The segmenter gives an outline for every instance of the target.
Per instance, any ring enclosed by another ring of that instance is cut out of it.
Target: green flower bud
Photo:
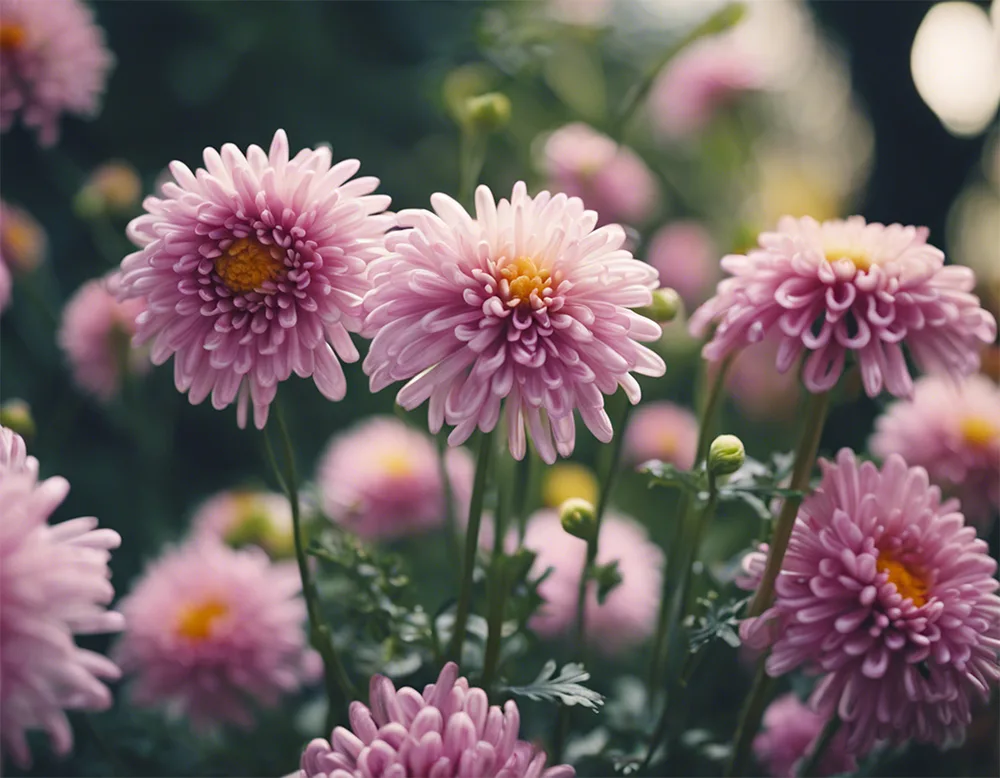
[[[589,543],[593,539],[596,528],[596,513],[593,504],[586,500],[579,498],[572,498],[563,502],[559,510],[560,523],[566,532]]]
[[[745,451],[743,443],[738,437],[731,435],[720,435],[714,439],[709,449],[708,462],[708,470],[716,475],[728,475],[734,473],[742,467],[745,461]]]
[[[507,96],[497,91],[470,98],[465,102],[465,116],[469,126],[479,131],[489,133],[498,131],[507,125],[511,116],[511,103]]]
[[[653,292],[653,300],[651,305],[633,309],[639,314],[659,323],[666,323],[674,320],[683,309],[683,304],[679,295],[673,288],[663,287]]]
[[[0,425],[8,428],[24,438],[32,438],[37,430],[29,405],[24,399],[12,398],[0,406]]]

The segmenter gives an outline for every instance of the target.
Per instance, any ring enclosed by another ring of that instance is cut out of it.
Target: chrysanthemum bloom
[[[138,206],[142,193],[142,182],[136,169],[127,161],[113,160],[100,165],[93,170],[82,188],[77,194],[73,204],[77,213],[85,217],[91,217],[103,214],[127,214]]]
[[[623,454],[626,461],[636,465],[654,459],[671,463],[686,471],[694,465],[699,434],[699,425],[695,416],[687,409],[666,401],[646,403],[631,415],[623,444]]]
[[[720,109],[745,92],[758,89],[763,85],[763,75],[743,46],[727,35],[704,39],[692,45],[672,60],[655,81],[649,96],[649,112],[654,125],[665,137],[674,138],[690,136],[705,128]]]
[[[957,384],[946,377],[928,376],[917,380],[912,399],[894,403],[876,422],[876,431],[870,442],[870,451],[882,459],[893,453],[902,454],[910,465],[925,467],[933,481],[948,493],[960,498],[963,515],[981,530],[988,530],[995,511],[1000,507],[1000,388],[984,375],[974,375]]]
[[[780,219],[777,232],[761,233],[758,247],[745,255],[728,255],[721,264],[733,276],[720,282],[716,295],[697,310],[689,321],[693,335],[704,335],[712,322],[718,322],[713,338],[703,349],[703,357],[715,362],[749,344],[769,337],[779,341],[777,369],[784,373],[807,351],[802,372],[803,383],[813,393],[831,390],[843,372],[847,351],[854,352],[867,394],[874,397],[884,389],[897,396],[909,396],[913,387],[902,350],[904,342],[919,368],[960,376],[978,370],[980,346],[996,337],[996,322],[971,292],[976,281],[969,268],[945,265],[942,251],[926,243],[927,229],[898,225],[866,224],[861,216],[819,223],[809,217]]]
[[[253,402],[255,426],[263,428],[278,384],[292,374],[312,378],[323,395],[336,401],[344,396],[347,387],[339,360],[354,362],[359,355],[348,334],[361,328],[361,297],[368,291],[366,264],[379,253],[392,216],[381,213],[390,204],[387,196],[372,194],[379,180],[367,176],[347,182],[360,168],[355,159],[332,166],[330,149],[303,150],[290,160],[287,136],[279,129],[268,153],[252,145],[245,156],[233,145],[204,149],[205,168],[194,172],[176,160],[169,166],[176,182],[163,185],[162,196],[144,200],[147,213],[131,221],[127,234],[140,249],[122,260],[122,293],[125,298],[146,297],[148,308],[139,318],[135,345],[152,341],[152,362],[161,364],[174,354],[175,384],[196,405],[211,393],[213,406],[219,410],[237,401],[239,426],[246,426],[248,404]]]
[[[602,398],[621,385],[634,405],[642,394],[631,372],[659,377],[666,369],[661,358],[638,342],[659,339],[661,327],[629,309],[650,304],[657,284],[656,271],[621,248],[626,234],[617,224],[596,228],[597,214],[585,209],[581,200],[545,192],[530,198],[522,181],[515,184],[511,200],[497,204],[486,186],[477,188],[475,219],[447,195],[436,193],[431,200],[436,213],[411,209],[398,214],[403,230],[387,235],[389,255],[371,264],[374,289],[365,299],[365,331],[374,337],[364,367],[375,392],[398,380],[413,379],[398,393],[397,402],[408,410],[429,399],[429,425],[436,433],[444,422],[455,425],[448,441],[456,446],[478,429],[492,431],[505,404],[509,448],[517,460],[525,455],[527,426],[536,449],[547,464],[573,452],[576,431],[574,409],[601,442],[610,442],[613,432]]]
[[[740,561],[740,568],[733,582],[741,589],[748,591],[755,591],[762,581],[766,566],[766,560],[770,545],[766,543],[759,543],[756,550],[747,552]]]
[[[292,514],[290,504],[284,495],[269,492],[241,489],[219,492],[205,500],[196,510],[191,521],[193,533],[197,536],[213,538],[236,548],[251,545],[262,547],[272,558],[286,558],[294,555],[294,538]]]
[[[333,521],[365,538],[382,539],[417,533],[442,526],[446,513],[445,494],[441,477],[438,452],[432,440],[425,434],[410,427],[398,418],[387,416],[368,419],[332,439],[321,457],[316,478],[324,513]],[[449,483],[456,517],[465,517],[471,495],[474,466],[470,453],[463,449],[450,449],[446,455]]]
[[[58,122],[63,113],[90,118],[98,114],[101,98],[114,58],[105,45],[103,31],[94,22],[93,15],[87,6],[77,0],[1,0],[0,5],[0,131],[7,131],[19,115],[23,126],[36,129],[40,145],[50,146],[59,138]]]
[[[844,448],[833,462],[821,461],[823,476],[819,488],[802,503],[775,587],[776,603],[757,620],[744,621],[740,633],[754,648],[769,637],[775,638],[766,666],[768,674],[778,677],[800,666],[822,676],[810,701],[811,707],[825,717],[837,712],[848,735],[848,749],[857,756],[868,751],[877,740],[900,744],[909,739],[944,744],[961,738],[970,719],[970,702],[976,694],[986,697],[1000,678],[1000,599],[997,595],[996,564],[972,527],[967,527],[954,499],[942,503],[938,487],[931,486],[924,468],[909,468],[899,455],[890,455],[881,470],[869,462],[858,464],[853,453]]]
[[[129,343],[136,330],[136,318],[145,308],[143,299],[117,300],[113,291],[118,279],[110,277],[91,280],[79,288],[65,305],[57,339],[69,364],[74,381],[83,389],[103,401],[111,401],[118,393],[125,375],[143,375],[151,367],[146,349],[131,349]]]
[[[695,221],[678,221],[667,225],[656,232],[651,239],[646,260],[658,270],[661,285],[674,288],[680,295],[690,311],[710,296],[719,275],[719,256],[715,250],[711,236],[702,224]]]
[[[596,583],[589,584],[586,614],[587,640],[604,654],[613,655],[639,644],[651,634],[656,622],[664,555],[657,545],[650,540],[644,528],[633,520],[607,513],[602,522],[597,560],[599,566],[618,560],[618,568],[623,580],[600,605],[597,601]],[[546,602],[530,622],[531,628],[541,635],[550,638],[569,633],[575,625],[577,597],[581,571],[586,552],[586,543],[563,530],[557,510],[540,510],[529,519],[523,546],[538,554],[532,570],[534,576],[540,575],[552,566],[553,572],[540,584],[539,593]]]
[[[319,657],[307,646],[304,624],[307,616],[295,563],[273,563],[260,548],[233,549],[213,539],[195,537],[189,544],[169,551],[150,567],[121,606],[130,627],[115,647],[114,655],[125,673],[133,675],[131,690],[133,703],[143,706],[163,706],[188,716],[197,728],[228,722],[247,727],[253,723],[250,703],[270,708],[278,704],[283,694],[294,692],[320,673]]]
[[[47,249],[47,240],[45,232],[38,222],[28,213],[22,209],[0,200],[0,259],[13,274],[33,271],[43,260]]]
[[[796,369],[790,369],[782,374],[774,368],[780,346],[774,338],[743,348],[734,358],[725,377],[727,395],[743,414],[754,420],[788,420],[797,412],[801,388]]]
[[[77,646],[73,635],[121,631],[124,623],[121,615],[105,608],[114,596],[108,564],[109,552],[120,544],[120,535],[109,529],[98,529],[95,517],[79,518],[52,525],[47,520],[69,491],[69,483],[59,476],[37,482],[37,461],[24,455],[23,442],[7,430],[0,430],[0,455],[8,464],[0,467],[0,677],[0,729],[3,745],[17,763],[25,767],[31,762],[25,731],[31,729],[46,730],[56,754],[64,757],[72,750],[72,731],[64,710],[102,710],[111,706],[112,696],[102,680],[119,678],[119,668],[104,656]]]
[[[411,687],[395,688],[391,680],[381,675],[372,676],[369,689],[369,707],[357,701],[351,703],[349,710],[350,730],[343,727],[334,728],[329,741],[318,738],[309,743],[301,758],[299,778],[373,778],[378,775],[399,778],[470,776],[481,778],[572,778],[576,773],[569,764],[545,768],[547,754],[519,738],[520,718],[517,704],[511,699],[502,706],[490,705],[485,690],[470,686],[453,661],[444,666],[435,684],[427,684],[422,694]]]
[[[0,260],[0,313],[4,310],[9,303],[11,298],[12,280],[10,273],[5,263]]]
[[[775,778],[794,778],[801,759],[812,752],[828,718],[815,712],[790,693],[773,701],[764,713],[762,730],[755,738],[753,748],[756,759]],[[846,734],[842,731],[837,733],[824,750],[817,774],[821,776],[829,776],[853,772],[857,767],[855,759],[846,748]]]
[[[651,171],[636,153],[583,123],[574,123],[558,129],[548,137],[544,146],[543,168],[551,189],[583,200],[587,208],[598,212],[598,225],[614,222],[633,225],[646,221],[654,212],[659,202],[659,187]]]

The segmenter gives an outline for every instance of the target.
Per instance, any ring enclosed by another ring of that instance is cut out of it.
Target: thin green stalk
[[[485,162],[488,142],[488,137],[487,133],[463,127],[461,133],[459,155],[459,181],[458,200],[463,206],[470,207],[473,203],[473,195]]]
[[[518,485],[514,476],[512,458],[504,452],[497,461],[495,469],[498,492],[498,501],[495,519],[493,552],[487,580],[488,602],[487,624],[488,628],[483,667],[482,686],[489,693],[497,668],[500,652],[506,600],[508,595],[507,568],[506,561],[503,557],[505,539]]]
[[[449,449],[447,442],[447,433],[443,430],[437,437],[439,473],[442,485],[445,515],[445,528],[449,549],[453,558],[458,558],[460,554],[460,548],[452,485],[447,466],[447,453]]]
[[[732,753],[724,774],[726,778],[744,774],[747,768],[753,740],[769,698],[773,680],[765,671],[766,656],[762,656],[759,660],[756,674],[750,692],[745,701],[735,735]]]
[[[814,778],[820,775],[820,766],[824,755],[833,739],[837,735],[843,720],[835,713],[826,723],[809,755],[803,760],[797,774],[802,778]]]
[[[454,625],[454,629],[447,654],[449,660],[460,662],[472,597],[473,576],[487,483],[493,446],[493,432],[482,434],[478,454],[469,514],[464,555],[462,566],[462,580]]]

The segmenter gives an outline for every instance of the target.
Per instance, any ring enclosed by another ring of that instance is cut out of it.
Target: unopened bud
[[[37,430],[29,405],[24,399],[13,398],[0,405],[0,425],[10,429],[24,438],[32,438]]]
[[[593,504],[586,500],[579,498],[572,498],[564,502],[560,507],[559,514],[561,525],[566,532],[589,543],[593,539],[596,527],[596,514]]]
[[[479,131],[489,133],[498,131],[507,125],[511,116],[511,103],[507,96],[496,91],[470,98],[465,103],[465,114],[466,120],[470,126]]]
[[[679,295],[673,288],[663,287],[653,292],[653,299],[650,305],[634,309],[637,313],[658,323],[667,323],[676,318],[683,308],[683,304]]]
[[[708,470],[715,475],[728,475],[734,473],[742,467],[745,461],[745,451],[743,443],[738,437],[731,435],[720,435],[714,439],[709,449],[708,462]]]

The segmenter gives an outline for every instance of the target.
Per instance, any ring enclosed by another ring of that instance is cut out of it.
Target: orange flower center
[[[26,36],[24,28],[19,25],[10,23],[0,24],[0,50],[6,51],[19,48],[23,43]]]
[[[965,418],[961,423],[960,428],[962,437],[967,445],[977,448],[986,448],[1000,436],[1000,429],[988,419],[981,417],[971,416]]]
[[[924,579],[905,564],[896,560],[890,555],[881,551],[876,561],[877,571],[888,573],[888,582],[893,584],[900,595],[905,599],[911,599],[918,608],[927,602],[927,584]]]
[[[230,609],[227,604],[218,599],[211,598],[198,603],[190,604],[182,608],[174,629],[177,635],[193,642],[201,642],[211,637],[215,622],[229,613]]]
[[[510,296],[508,304],[511,308],[528,303],[533,293],[541,297],[545,289],[549,287],[550,272],[537,266],[534,259],[527,257],[520,257],[504,265],[500,270],[500,278],[508,282]]]
[[[825,257],[828,262],[833,263],[843,259],[850,260],[859,271],[868,271],[874,263],[869,255],[860,249],[855,247],[846,249],[834,248],[827,249],[825,252]]]
[[[252,239],[243,238],[236,241],[221,255],[214,262],[214,269],[226,286],[235,293],[246,293],[260,289],[265,282],[277,280],[284,266],[283,262],[273,257],[269,248]]]
[[[389,452],[380,457],[379,462],[385,472],[389,477],[398,478],[407,477],[413,473],[413,464],[410,458],[403,453],[399,452]]]

